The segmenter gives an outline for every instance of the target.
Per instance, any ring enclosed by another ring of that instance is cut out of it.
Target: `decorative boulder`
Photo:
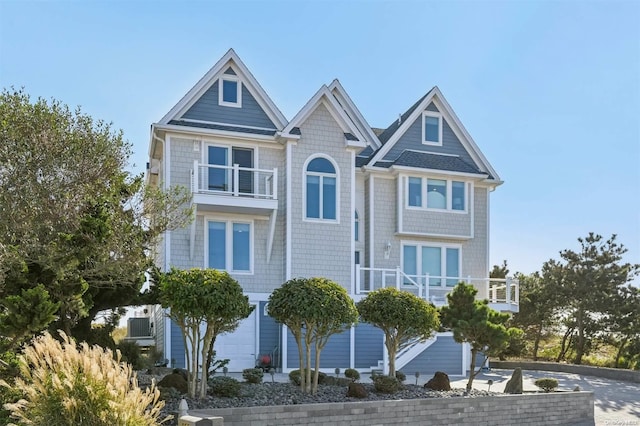
[[[504,393],[511,394],[523,394],[523,382],[522,369],[518,366],[514,371],[511,377],[505,386]]]
[[[187,382],[184,378],[180,373],[173,373],[166,375],[163,379],[158,382],[157,386],[164,388],[174,388],[182,394],[186,394],[188,390],[187,386]]]
[[[437,391],[450,391],[451,389],[449,377],[446,373],[438,371],[434,375],[434,377],[427,382],[424,386],[425,388]]]
[[[368,393],[362,384],[353,382],[352,382],[348,384],[348,390],[346,396],[349,397],[362,398],[366,398],[368,395]]]

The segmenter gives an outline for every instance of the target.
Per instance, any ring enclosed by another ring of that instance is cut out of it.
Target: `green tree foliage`
[[[502,265],[494,265],[490,273],[490,278],[503,279],[504,279],[508,276],[509,272],[509,271],[506,259],[505,261],[504,259]]]
[[[268,314],[277,321],[287,326],[292,333],[298,345],[300,369],[307,373],[302,375],[300,385],[303,392],[317,393],[320,359],[320,353],[332,335],[343,332],[351,327],[357,322],[358,314],[355,304],[342,286],[325,278],[298,278],[287,281],[269,296]],[[314,371],[313,384],[311,380],[311,368],[312,348],[315,349]]]
[[[519,282],[520,293],[519,294],[519,312],[514,314],[511,324],[515,327],[521,328],[524,332],[524,339],[532,345],[531,350],[533,359],[537,360],[541,340],[546,336],[557,331],[558,317],[558,313],[561,307],[561,301],[558,296],[557,289],[551,284],[543,279],[538,272],[528,275],[520,274],[516,274],[516,278]]]
[[[611,337],[617,349],[614,363],[615,367],[620,367],[620,362],[627,349],[629,344],[635,339],[640,340],[640,289],[631,285],[619,288],[618,294],[614,298],[614,302],[611,308],[607,311],[606,318],[607,330]]]
[[[92,319],[101,311],[135,303],[144,279],[144,271],[149,265],[148,252],[161,232],[191,218],[187,191],[174,190],[166,192],[145,188],[141,176],[132,176],[125,170],[132,146],[107,123],[95,120],[78,109],[74,111],[57,101],[39,99],[34,102],[22,91],[4,89],[0,95],[0,299],[23,296],[23,291],[42,286],[50,299],[57,306],[56,321],[50,328],[61,329],[82,339],[90,340]],[[153,200],[148,209],[139,208],[141,200]]]
[[[0,350],[13,350],[27,339],[44,329],[55,320],[55,312],[58,310],[59,304],[52,302],[48,294],[43,285],[35,286],[37,287],[22,290],[20,295],[10,295],[0,300],[0,335],[4,340],[0,346]]]
[[[430,338],[440,325],[437,309],[430,303],[411,293],[390,287],[373,291],[358,303],[357,307],[363,321],[369,323],[382,330],[385,336],[385,344],[389,357],[389,376],[395,377],[395,361],[397,352],[417,341],[424,341]]]
[[[201,373],[199,395],[201,399],[206,396],[209,366],[206,360],[211,360],[214,346],[217,336],[235,330],[242,319],[247,318],[255,308],[249,304],[248,297],[243,294],[241,286],[226,272],[210,269],[201,269],[181,270],[173,268],[169,272],[160,276],[160,296],[163,307],[169,308],[169,316],[175,321],[182,331],[189,375],[188,382],[189,396],[196,397],[198,358],[204,363]]]
[[[616,242],[616,234],[605,241],[602,236],[591,233],[585,238],[578,238],[581,247],[579,251],[567,250],[560,252],[561,261],[549,260],[542,267],[542,278],[557,290],[563,309],[564,324],[567,330],[575,329],[575,364],[581,364],[583,356],[588,354],[591,340],[607,328],[606,320],[609,314],[616,315],[616,306],[621,290],[638,274],[640,266],[623,262],[622,259],[627,250],[624,246]]]
[[[509,332],[505,325],[509,318],[508,314],[500,313],[490,308],[487,300],[476,300],[477,289],[471,285],[460,281],[447,296],[448,304],[440,309],[441,320],[444,327],[452,331],[456,342],[469,344],[471,348],[471,360],[469,372],[469,379],[466,387],[467,391],[471,391],[473,380],[482,369],[475,370],[476,362],[476,355],[482,351],[486,356],[496,354],[504,350],[509,341],[509,336],[516,332]]]

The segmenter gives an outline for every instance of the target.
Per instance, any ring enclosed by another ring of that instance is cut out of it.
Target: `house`
[[[269,294],[289,278],[323,276],[342,284],[356,301],[370,290],[393,285],[441,305],[448,291],[461,279],[475,284],[481,298],[489,298],[494,309],[517,312],[517,283],[510,280],[489,281],[489,196],[502,182],[436,86],[385,129],[372,129],[338,80],[322,86],[292,119],[288,121],[234,51],[230,49],[165,116],[151,126],[148,181],[157,186],[183,185],[192,190],[195,219],[187,228],[167,232],[155,255],[159,267],[226,269],[242,286],[256,310],[234,333],[219,337],[215,346],[218,358],[230,358],[229,371],[237,371],[254,366],[258,355],[267,354],[285,372],[298,368],[297,348],[290,333],[266,314]],[[322,353],[321,367],[327,371],[352,367],[363,371],[384,368],[386,358],[381,331],[367,324],[360,324],[349,331],[332,337]],[[428,374],[437,370],[464,375],[469,349],[454,342],[450,333],[440,333],[428,342],[414,344],[398,355],[397,369]],[[157,345],[174,366],[184,366],[184,350],[180,331],[157,305],[151,315]]]

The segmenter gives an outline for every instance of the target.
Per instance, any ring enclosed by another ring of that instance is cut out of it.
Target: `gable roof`
[[[376,134],[354,103],[341,84],[338,79],[334,79],[328,88],[349,117],[364,136],[367,136],[367,140],[377,149],[382,145],[379,140]]]
[[[250,71],[240,59],[233,49],[229,49],[225,55],[198,81],[168,113],[157,124],[169,124],[170,121],[180,119],[182,114],[201,97],[203,93],[215,83],[220,75],[227,73],[230,67],[232,72],[236,74],[254,97],[260,106],[279,130],[286,126],[287,120],[257,81]]]
[[[367,139],[360,131],[356,125],[347,114],[340,104],[326,85],[322,85],[319,89],[288,124],[282,131],[282,136],[287,137],[299,137],[300,133],[300,126],[315,110],[319,105],[324,104],[340,126],[345,136],[345,145],[350,146],[364,148],[367,144]]]
[[[383,144],[381,148],[376,151],[367,164],[376,166],[381,161],[391,148],[420,116],[430,103],[434,102],[466,150],[474,161],[479,166],[479,171],[488,175],[488,179],[496,182],[501,183],[500,179],[496,172],[482,153],[470,135],[466,130],[453,110],[446,100],[437,86],[435,86],[407,110],[401,117],[400,122],[394,121],[378,138]],[[388,164],[394,162],[389,162],[383,161],[382,164]]]
[[[447,155],[409,150],[405,150],[391,165],[434,170],[438,170],[470,174],[484,175],[487,176],[489,174],[480,170],[474,165],[468,163],[458,156]],[[381,167],[389,167],[389,163],[383,163]]]

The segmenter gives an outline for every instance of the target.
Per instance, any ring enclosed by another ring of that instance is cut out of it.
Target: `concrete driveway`
[[[533,383],[537,378],[546,377],[551,377],[558,380],[560,390],[572,390],[578,385],[582,391],[594,391],[594,416],[596,425],[611,425],[640,426],[640,384],[631,382],[615,381],[598,377],[584,376],[569,373],[523,370],[523,383],[525,391],[535,391],[539,390]],[[474,388],[485,390],[489,389],[488,380],[493,380],[490,390],[499,392],[503,391],[506,383],[511,376],[513,370],[505,370],[493,369],[478,375],[474,381]],[[452,378],[452,387],[462,388],[466,386],[467,379],[460,379]]]

